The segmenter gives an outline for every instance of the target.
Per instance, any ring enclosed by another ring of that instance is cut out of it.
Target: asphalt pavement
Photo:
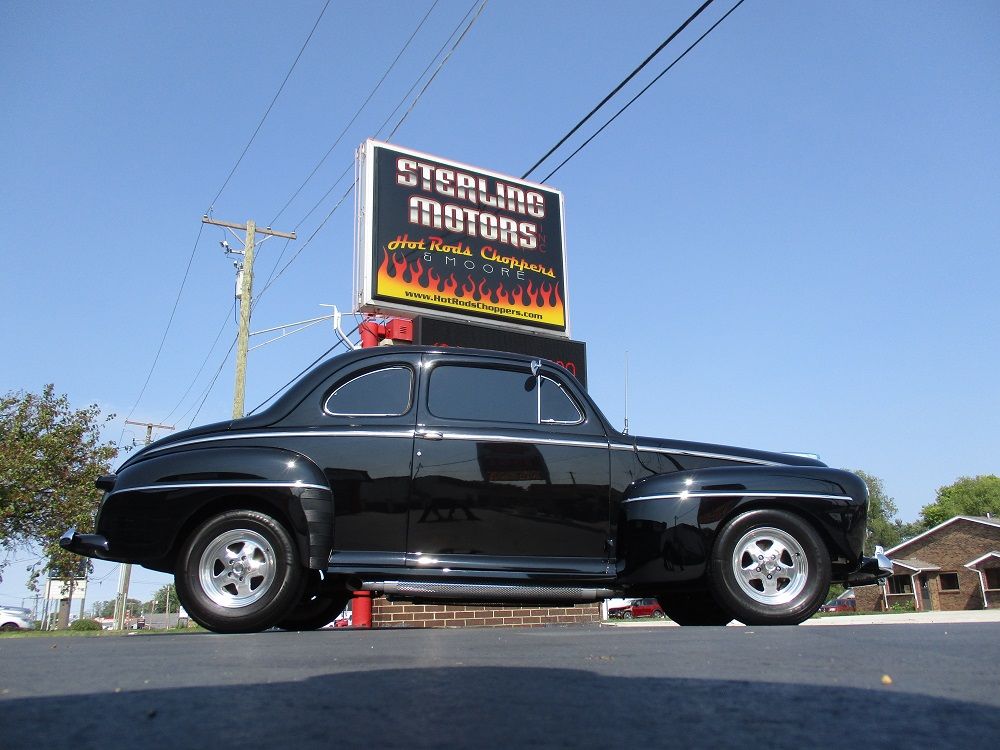
[[[699,628],[568,626],[529,629],[347,630],[226,636],[203,633],[84,638],[0,638],[0,749],[185,748],[245,746],[260,748],[364,747],[368,748],[667,747],[841,748],[845,746],[931,748],[992,746],[1000,735],[1000,625],[995,622],[823,626]]]

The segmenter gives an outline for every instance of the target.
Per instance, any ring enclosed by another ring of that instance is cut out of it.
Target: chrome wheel
[[[811,617],[822,603],[828,590],[832,574],[831,558],[823,539],[807,520],[787,511],[774,509],[755,509],[740,514],[722,528],[713,544],[709,580],[712,594],[722,608],[746,625],[795,625]]]
[[[206,596],[217,605],[227,608],[240,608],[255,603],[267,594],[275,580],[277,562],[274,548],[262,534],[248,529],[233,529],[222,534],[210,542],[202,554],[198,565],[200,585]]]
[[[789,533],[773,527],[752,528],[736,544],[732,562],[735,577],[744,593],[755,601],[769,605],[784,605],[796,598],[806,585],[809,573],[808,559],[802,545]]]

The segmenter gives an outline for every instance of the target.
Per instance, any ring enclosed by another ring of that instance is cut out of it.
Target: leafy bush
[[[70,630],[77,631],[102,631],[102,625],[94,619],[79,619],[70,624]]]
[[[899,613],[915,612],[916,608],[914,602],[908,599],[909,600],[893,603],[889,609],[890,612]]]

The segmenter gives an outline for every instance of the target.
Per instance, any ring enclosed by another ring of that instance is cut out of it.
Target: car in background
[[[655,598],[634,599],[631,603],[621,607],[609,607],[608,613],[610,617],[619,618],[628,620],[641,617],[651,617],[659,619],[665,617],[664,611],[658,602]]]
[[[820,612],[856,612],[856,600],[853,588],[849,588],[835,598],[831,599],[819,608]]]
[[[34,622],[32,618],[32,611],[28,608],[4,606],[0,608],[0,631],[7,632],[21,630],[30,630],[34,629]]]

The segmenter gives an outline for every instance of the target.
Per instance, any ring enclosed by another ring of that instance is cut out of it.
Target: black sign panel
[[[586,388],[586,346],[585,342],[549,336],[526,334],[513,331],[420,316],[414,319],[414,343],[433,346],[464,347],[510,352],[545,358],[556,362],[574,374],[582,385]]]
[[[456,318],[487,318],[495,324],[546,330],[564,336],[568,330],[566,279],[561,193],[550,188],[411,151],[368,142],[364,246],[361,251],[365,265],[362,308],[372,311],[432,309]]]

